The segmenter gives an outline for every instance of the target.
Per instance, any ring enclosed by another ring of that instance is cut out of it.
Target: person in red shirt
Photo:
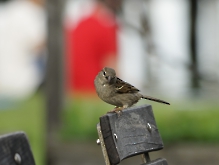
[[[116,32],[118,27],[116,20],[115,13],[117,5],[110,0],[99,0],[96,4],[93,10],[90,15],[84,18],[74,27],[66,29],[66,41],[67,47],[66,51],[67,55],[67,88],[68,92],[72,93],[85,92],[93,93],[95,91],[94,84],[94,80],[96,75],[102,68],[106,66],[114,68],[116,67],[117,49],[117,36]],[[107,3],[111,1],[112,4]]]

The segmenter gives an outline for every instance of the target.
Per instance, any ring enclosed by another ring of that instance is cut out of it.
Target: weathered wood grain
[[[4,136],[0,136],[0,165],[35,165],[34,159],[30,147],[27,137],[24,132],[15,132],[15,133],[3,135]]]
[[[156,124],[151,105],[145,105],[138,107],[134,107],[123,110],[121,115],[114,113],[109,113],[101,117],[100,118],[101,132],[102,130],[103,137],[110,162],[112,165],[117,164],[124,159],[133,156],[145,153],[145,152],[149,152],[162,149],[163,147],[163,143]]]

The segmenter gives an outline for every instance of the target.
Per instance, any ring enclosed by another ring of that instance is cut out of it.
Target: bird
[[[141,91],[132,85],[122,80],[116,76],[116,73],[114,69],[108,67],[104,67],[96,76],[94,80],[94,84],[96,91],[97,94],[100,99],[107,103],[115,106],[114,110],[108,112],[117,112],[115,113],[122,111],[122,110],[132,106],[137,103],[140,99],[145,99],[165,104],[169,105],[171,104],[167,102],[153,97],[144,95],[139,92]]]

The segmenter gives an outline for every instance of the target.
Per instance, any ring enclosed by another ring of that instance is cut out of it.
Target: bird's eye
[[[106,76],[106,72],[104,70],[103,72],[103,76]]]

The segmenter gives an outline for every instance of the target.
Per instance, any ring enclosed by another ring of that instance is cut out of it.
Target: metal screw
[[[151,126],[148,122],[147,124],[147,128],[150,133],[152,131],[152,127]]]
[[[21,164],[21,157],[17,152],[14,157],[14,159],[17,164]]]
[[[96,141],[97,145],[100,145],[101,144],[100,139],[97,139]]]
[[[117,140],[118,138],[116,134],[114,132],[114,137],[117,142]]]

